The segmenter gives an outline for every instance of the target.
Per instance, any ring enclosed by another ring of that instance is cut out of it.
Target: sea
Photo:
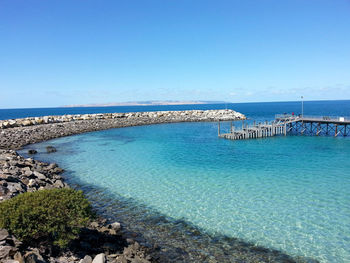
[[[35,117],[51,115],[78,114],[108,113],[123,112],[137,112],[160,111],[170,111],[174,110],[178,111],[185,110],[200,110],[223,109],[232,109],[244,114],[250,118],[259,119],[270,119],[274,118],[275,114],[289,113],[302,114],[302,106],[300,101],[293,101],[291,102],[263,102],[241,103],[202,104],[188,105],[170,105],[148,106],[123,106],[101,107],[67,107],[45,108],[2,109],[0,109],[0,120],[20,118],[31,117]],[[350,100],[337,100],[333,101],[304,101],[304,115],[317,115],[350,116]]]
[[[83,190],[99,212],[111,220],[118,220],[143,233],[149,240],[155,240],[170,249],[175,248],[185,252],[199,250],[215,258],[219,253],[223,262],[230,262],[231,244],[237,241],[278,251],[297,258],[322,262],[350,262],[350,139],[346,137],[320,136],[284,136],[247,140],[234,141],[217,138],[217,123],[213,122],[195,123],[174,123],[121,128],[95,132],[60,138],[28,146],[20,152],[25,155],[29,148],[38,150],[37,159],[57,163],[67,171],[63,175],[69,183]],[[272,120],[276,114],[285,113],[301,114],[301,102],[275,102],[271,103],[249,103],[137,107],[73,108],[0,110],[0,118],[5,119],[32,116],[110,112],[203,109],[232,109],[243,113],[252,121]],[[350,101],[306,101],[303,106],[305,115],[350,116]],[[58,152],[48,154],[44,149],[49,145],[56,147]],[[225,255],[220,254],[225,246],[230,248]],[[225,123],[221,129],[229,129],[229,123]]]

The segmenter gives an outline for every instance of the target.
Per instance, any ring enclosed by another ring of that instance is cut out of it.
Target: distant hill
[[[221,101],[136,101],[134,102],[126,102],[108,103],[104,103],[98,104],[100,103],[92,104],[86,104],[68,105],[62,106],[65,107],[99,107],[120,106],[146,106],[167,105],[176,105],[197,104],[222,104],[227,102]]]

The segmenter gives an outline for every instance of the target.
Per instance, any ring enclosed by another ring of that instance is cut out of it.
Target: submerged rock
[[[55,147],[51,146],[47,146],[46,149],[47,153],[52,153],[57,151],[57,149]]]
[[[32,155],[37,153],[37,151],[33,149],[29,149],[31,150],[28,150],[28,154]]]

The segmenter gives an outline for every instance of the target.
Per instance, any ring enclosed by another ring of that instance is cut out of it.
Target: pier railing
[[[350,121],[350,117],[348,116],[319,116],[309,115],[305,115],[300,118],[304,120],[321,121],[338,122],[348,122]]]
[[[289,114],[278,114],[276,115],[275,116],[275,122],[281,121],[286,122],[296,121],[300,119],[300,116]]]
[[[274,116],[276,120],[298,120],[302,121],[303,120],[320,121],[339,122],[348,122],[350,121],[350,117],[348,116],[329,116],[327,115],[323,116],[317,115],[319,116],[311,115],[306,115],[300,116],[302,115],[283,114],[278,114]]]
[[[288,114],[276,114],[275,117],[275,119],[293,118],[297,116],[296,115]]]

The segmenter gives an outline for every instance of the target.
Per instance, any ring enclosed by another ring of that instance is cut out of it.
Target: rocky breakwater
[[[123,113],[90,114],[78,115],[48,116],[9,120],[0,121],[0,148],[5,149],[17,149],[25,145],[39,142],[55,138],[93,131],[131,126],[166,123],[183,122],[216,121],[224,121],[245,119],[246,117],[242,114],[232,110],[192,110],[190,111],[169,111],[147,112]]]
[[[69,248],[63,251],[55,250],[46,245],[35,247],[25,245],[5,229],[0,229],[0,262],[5,263],[43,263],[47,262],[60,263],[81,262],[79,263],[138,262],[142,263],[157,262],[155,256],[151,256],[152,250],[149,245],[141,239],[136,241],[138,235],[123,229],[118,221],[108,225],[105,219],[100,218],[97,221],[91,222],[89,227],[82,229],[79,238],[73,242]],[[69,187],[64,181],[60,174],[64,171],[54,163],[47,163],[20,156],[14,150],[0,150],[0,202],[11,198],[21,193],[37,191],[45,189]]]
[[[116,113],[85,114],[71,115],[46,116],[40,117],[32,117],[16,119],[0,120],[0,128],[3,129],[17,127],[22,127],[53,123],[61,123],[88,120],[103,120],[125,118],[155,119],[160,118],[169,121],[210,121],[227,120],[246,119],[243,114],[230,110],[189,110],[185,111],[167,111],[145,112]]]

